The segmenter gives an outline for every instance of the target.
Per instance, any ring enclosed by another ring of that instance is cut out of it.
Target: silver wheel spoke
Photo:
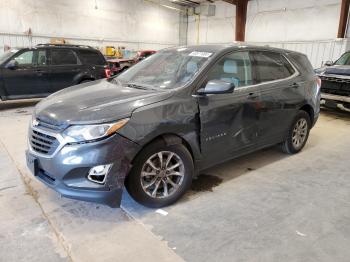
[[[160,169],[156,167],[153,162],[149,159],[146,163],[154,170],[158,170]]]
[[[172,166],[167,168],[168,171],[172,170],[180,166],[180,163],[179,162],[177,163]]]
[[[177,188],[179,186],[170,179],[168,179],[167,182],[173,186],[175,188]]]
[[[161,181],[163,182],[164,194],[163,192],[164,196],[168,196],[168,186],[166,181]]]
[[[154,190],[153,188],[152,196],[155,197],[158,190],[159,186],[161,182],[161,180],[159,180],[156,184]]]
[[[147,176],[156,176],[157,175],[156,172],[147,172],[143,171],[145,172],[141,172],[141,175],[142,177]]]
[[[165,168],[167,168],[170,162],[170,161],[174,155],[174,153],[170,153],[168,156],[168,157],[165,164]]]
[[[156,155],[158,155],[160,165],[160,169],[161,168],[165,167],[163,165],[163,156],[162,152],[160,152]]]
[[[151,186],[157,181],[157,177],[152,180],[150,181],[152,182],[150,182],[144,186],[142,187],[145,189],[149,188]]]
[[[179,172],[173,172],[169,174],[166,175],[169,176],[181,176],[179,177],[185,176]]]

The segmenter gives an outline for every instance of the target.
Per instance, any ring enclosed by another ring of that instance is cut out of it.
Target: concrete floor
[[[193,183],[192,190],[180,201],[174,205],[163,209],[166,215],[138,205],[125,192],[121,209],[112,209],[104,206],[61,198],[32,177],[25,166],[24,151],[26,147],[26,134],[31,112],[36,100],[0,103],[0,169],[2,173],[0,180],[0,261],[211,261],[349,261],[350,247],[350,114],[330,111],[323,111],[320,119],[311,133],[309,141],[302,153],[291,156],[284,155],[275,147],[233,160],[208,170]]]

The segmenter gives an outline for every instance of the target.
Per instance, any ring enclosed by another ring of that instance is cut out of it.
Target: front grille
[[[338,78],[334,77],[320,76],[321,80],[322,80],[321,89],[322,92],[325,93],[337,95],[346,96],[350,96],[350,79]]]
[[[350,83],[350,79],[341,78],[333,77],[324,76],[320,76],[321,80],[324,81],[332,82],[341,83]]]
[[[31,147],[37,153],[50,155],[54,153],[59,145],[59,141],[53,136],[46,134],[43,132],[37,130],[31,129],[29,135],[29,139]]]

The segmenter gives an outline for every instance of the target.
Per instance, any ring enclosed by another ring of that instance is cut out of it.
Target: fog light
[[[102,165],[96,166],[90,169],[88,175],[88,180],[100,184],[104,184],[106,180],[107,176],[108,173],[112,165],[113,164],[109,164],[107,165]]]

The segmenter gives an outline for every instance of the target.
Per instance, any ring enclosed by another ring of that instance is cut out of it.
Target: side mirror
[[[17,61],[13,59],[14,60],[10,60],[5,66],[5,68],[12,70],[14,70],[18,67],[18,63]]]
[[[333,61],[327,61],[323,64],[326,66],[332,66],[333,65]]]
[[[231,93],[233,92],[235,87],[233,83],[225,82],[227,81],[217,80],[210,80],[205,87],[206,88],[202,88],[197,91],[197,94],[201,95],[212,94],[220,94]]]

